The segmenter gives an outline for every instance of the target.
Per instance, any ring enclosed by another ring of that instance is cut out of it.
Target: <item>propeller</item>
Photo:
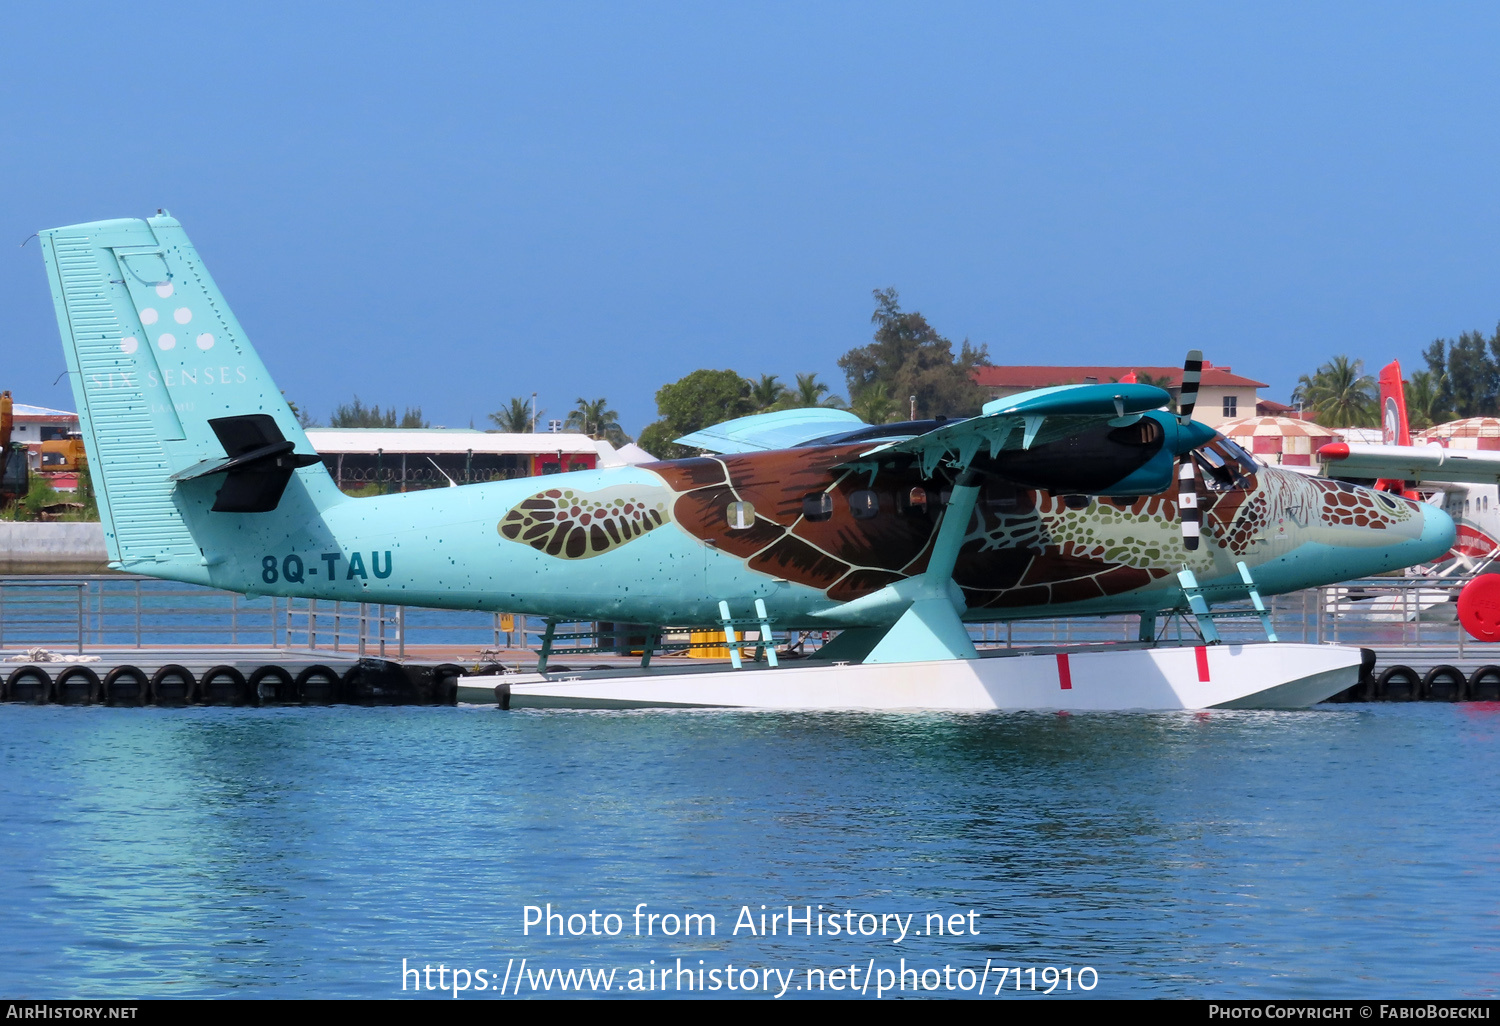
[[[1198,395],[1202,375],[1203,359],[1201,350],[1194,349],[1189,351],[1185,359],[1178,402],[1178,422],[1185,425],[1191,422]]]
[[[1180,461],[1178,476],[1179,489],[1177,506],[1184,547],[1191,552],[1199,547],[1201,523],[1201,515],[1198,505],[1197,471],[1195,461],[1190,453]]]
[[[1198,490],[1197,467],[1192,448],[1181,455],[1178,472],[1178,512],[1185,550],[1194,551],[1199,547],[1201,527],[1201,512],[1198,506]],[[1178,423],[1183,426],[1190,424],[1197,399],[1202,375],[1203,358],[1201,350],[1194,349],[1188,352],[1184,364],[1178,402]]]

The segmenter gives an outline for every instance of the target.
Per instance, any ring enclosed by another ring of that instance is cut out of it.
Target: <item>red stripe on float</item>
[[[1060,686],[1062,690],[1072,690],[1072,685],[1068,654],[1064,653],[1058,653],[1056,657],[1058,668],[1058,674]]]
[[[1208,659],[1206,647],[1200,646],[1195,648],[1198,676],[1199,682],[1210,682],[1210,677]]]

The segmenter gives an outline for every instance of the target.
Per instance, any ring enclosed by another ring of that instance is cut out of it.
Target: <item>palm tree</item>
[[[778,405],[784,409],[820,407],[842,409],[847,406],[841,396],[829,395],[824,399],[824,394],[829,392],[829,386],[818,381],[816,373],[800,374],[796,374],[797,388],[787,394]]]
[[[889,423],[902,412],[899,403],[889,395],[888,386],[883,383],[876,383],[867,387],[857,395],[849,407],[852,412],[867,424],[876,425]]]
[[[786,395],[788,390],[785,385],[779,382],[779,375],[768,375],[762,374],[758,381],[750,382],[751,399],[758,411],[768,410],[776,406]]]
[[[608,408],[608,401],[603,396],[590,402],[580,397],[576,401],[576,408],[568,415],[566,426],[580,430],[594,438],[602,438],[617,446],[629,443],[631,439],[624,433],[619,424],[617,412]]]
[[[1171,375],[1154,376],[1145,372],[1137,372],[1136,377],[1137,383],[1157,387],[1167,391],[1172,397],[1166,408],[1173,413],[1178,412],[1177,393],[1178,386]]]
[[[499,431],[507,433],[530,433],[533,429],[533,412],[531,400],[524,397],[515,397],[510,400],[506,408],[488,415],[490,420],[496,424]],[[540,417],[546,410],[536,410],[536,416]]]
[[[1291,397],[1318,412],[1320,423],[1330,427],[1369,427],[1378,425],[1378,405],[1375,394],[1376,384],[1371,376],[1363,374],[1363,362],[1340,355],[1323,365],[1312,376],[1302,375]]]
[[[1452,411],[1447,408],[1443,401],[1444,376],[1428,371],[1420,371],[1412,374],[1406,385],[1406,396],[1409,424],[1412,429],[1418,430],[1445,422],[1452,418]]]

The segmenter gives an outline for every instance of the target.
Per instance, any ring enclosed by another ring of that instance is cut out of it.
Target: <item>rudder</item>
[[[1380,399],[1382,419],[1382,441],[1384,445],[1411,445],[1401,368],[1398,361],[1393,361],[1381,370],[1379,377]]]
[[[233,452],[224,438],[223,422],[262,424],[287,443],[277,452],[301,454],[290,470],[317,510],[343,498],[315,457],[299,424],[177,221],[164,213],[154,218],[99,221],[39,232],[111,560],[120,567],[177,579],[207,581],[203,545],[193,531],[205,486],[192,487],[189,479],[232,471]]]

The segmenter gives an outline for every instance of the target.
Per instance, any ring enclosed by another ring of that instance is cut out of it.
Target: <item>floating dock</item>
[[[545,690],[575,689],[580,700],[603,679],[674,691],[674,701],[651,696],[646,704],[718,705],[686,693],[692,687],[734,691],[782,688],[816,668],[823,633],[776,631],[781,668],[770,670],[764,648],[743,640],[744,669],[734,669],[724,660],[689,658],[678,639],[707,637],[713,625],[650,638],[658,653],[647,670],[639,669],[642,637],[624,625],[550,625],[538,618],[340,603],[257,599],[121,574],[0,577],[0,702],[131,705],[386,704],[471,702],[525,708]],[[1332,701],[1500,701],[1500,644],[1478,643],[1464,634],[1452,614],[1464,579],[1382,578],[1273,597],[1268,607],[1281,642],[1363,649],[1357,680],[1330,697]],[[1081,667],[1097,659],[1127,661],[1141,648],[1137,616],[1107,616],[973,624],[970,628],[988,679],[994,667],[1041,666],[1037,702],[1006,707],[1068,708],[1059,698],[1079,699],[1085,688],[1062,689],[1055,674],[1059,652]],[[1160,619],[1154,651],[1207,649],[1190,614]],[[1218,625],[1226,647],[1266,639],[1250,610],[1237,622],[1232,607]],[[891,672],[932,696],[933,680],[922,664],[896,664]],[[913,707],[901,684],[873,707]],[[547,635],[594,639],[568,648],[547,648]],[[975,698],[954,708],[994,708]]]

